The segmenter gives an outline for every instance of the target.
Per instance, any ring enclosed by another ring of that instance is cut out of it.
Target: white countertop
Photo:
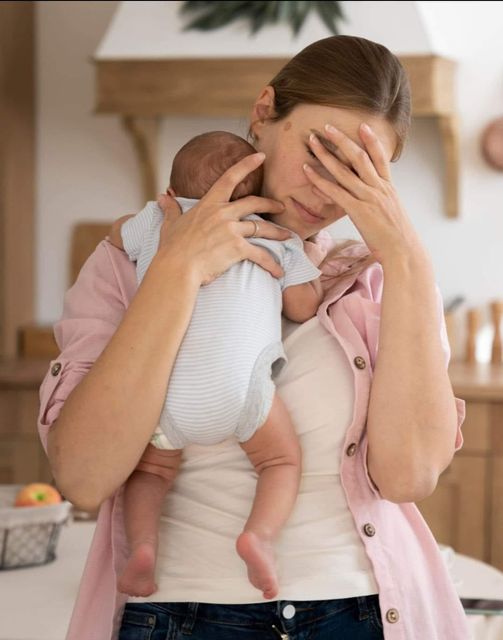
[[[5,571],[0,571],[0,640],[64,640],[66,630],[76,595],[80,578],[95,526],[95,522],[73,522],[64,526],[57,547],[57,557],[54,562],[38,567]],[[452,562],[452,573],[460,597],[470,598],[503,599],[503,573],[481,562],[453,552],[445,547],[445,552]],[[503,616],[469,616],[475,640],[503,640]]]
[[[64,640],[67,627],[69,621],[88,550],[96,522],[72,522],[63,526],[56,550],[56,559],[51,563],[36,567],[0,571],[0,640]]]

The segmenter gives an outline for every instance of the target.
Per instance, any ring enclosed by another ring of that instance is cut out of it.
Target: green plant
[[[184,30],[194,29],[206,31],[215,30],[239,20],[246,19],[250,20],[251,34],[257,33],[264,25],[285,22],[289,24],[294,34],[297,35],[308,15],[313,11],[317,12],[323,22],[333,34],[338,34],[338,22],[345,19],[339,2],[333,1],[272,1],[268,0],[248,1],[231,0],[223,1],[211,0],[207,1],[187,0],[182,4],[181,13],[188,15],[199,14],[185,26]]]

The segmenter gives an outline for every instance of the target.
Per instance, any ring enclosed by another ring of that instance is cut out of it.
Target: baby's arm
[[[319,306],[323,299],[323,292],[320,277],[306,283],[287,287],[283,292],[283,314],[289,319],[295,322],[301,323],[307,321],[315,315]]]
[[[116,247],[124,251],[124,248],[121,233],[121,229],[122,225],[125,221],[134,216],[131,214],[129,215],[125,215],[118,219],[113,223],[108,236],[109,241]]]

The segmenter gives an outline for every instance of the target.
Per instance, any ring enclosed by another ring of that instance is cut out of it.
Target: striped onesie
[[[286,361],[281,339],[282,291],[287,287],[308,282],[318,277],[321,273],[305,255],[301,238],[294,233],[291,239],[280,241],[257,238],[247,238],[252,243],[268,249],[283,269],[284,276],[278,279],[249,259],[234,265],[212,282],[200,288],[189,326],[180,347],[170,378],[165,401],[158,425],[150,442],[156,447],[163,449],[180,449],[190,443],[205,445],[215,444],[233,435],[241,442],[247,441],[266,420],[271,408],[275,389],[271,376],[277,374]],[[122,225],[121,231],[124,248],[131,261],[136,261],[137,280],[139,284],[158,248],[163,214],[156,202],[149,202],[143,210]],[[199,200],[176,198],[184,213],[194,206]],[[244,219],[263,220],[259,216],[252,214]]]

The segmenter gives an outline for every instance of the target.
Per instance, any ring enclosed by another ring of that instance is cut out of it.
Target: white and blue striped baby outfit
[[[233,435],[241,442],[246,442],[265,421],[270,411],[275,390],[272,375],[278,373],[286,361],[281,340],[282,291],[287,287],[309,282],[321,274],[306,256],[300,236],[294,235],[285,241],[249,238],[250,242],[268,249],[283,269],[285,275],[279,280],[253,262],[245,260],[234,265],[212,282],[200,288],[188,329],[179,350],[170,378],[165,402],[156,431],[151,441],[158,448],[181,448],[190,443],[205,445],[215,444]],[[157,250],[164,215],[156,202],[149,202],[142,211],[125,223],[121,230],[124,247],[131,261],[137,261],[137,278],[140,283]],[[199,200],[176,198],[184,213],[194,206]],[[252,214],[244,219],[263,220],[259,216]]]

